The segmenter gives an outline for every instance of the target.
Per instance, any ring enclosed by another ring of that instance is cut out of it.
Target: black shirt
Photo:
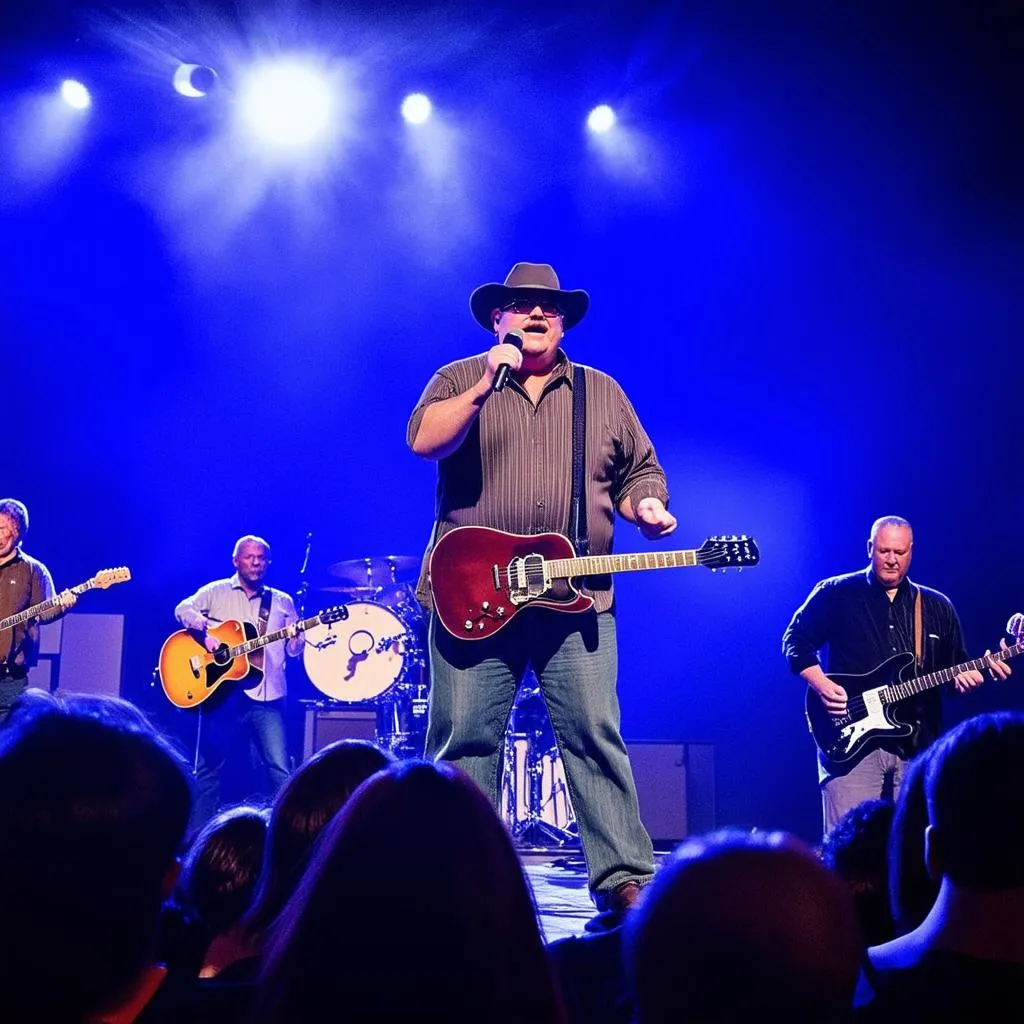
[[[826,673],[867,673],[895,654],[914,652],[914,591],[919,588],[922,596],[923,642],[924,661],[919,675],[946,668],[968,660],[958,617],[949,599],[937,591],[914,584],[905,576],[891,602],[870,568],[862,571],[829,578],[818,583],[794,615],[783,636],[782,645],[791,670],[796,674],[819,662],[818,652],[827,647]],[[882,744],[882,748],[910,758],[935,738],[939,730],[941,704],[940,689],[930,690],[900,705],[900,718],[920,727],[910,739]]]

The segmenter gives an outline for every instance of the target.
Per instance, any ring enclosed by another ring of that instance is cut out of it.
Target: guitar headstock
[[[740,569],[757,565],[761,559],[756,542],[746,535],[710,536],[697,551],[698,563],[714,570],[735,568]]]
[[[329,625],[348,618],[349,612],[347,605],[336,605],[322,611],[318,615],[321,624]]]
[[[119,568],[106,569],[99,572],[92,578],[91,583],[95,588],[105,589],[115,584],[125,582],[131,579],[131,571],[126,567],[117,567]]]
[[[1008,621],[1006,627],[1006,633],[1011,636],[1016,644],[1021,644],[1024,640],[1024,616],[1020,613],[1015,613]]]

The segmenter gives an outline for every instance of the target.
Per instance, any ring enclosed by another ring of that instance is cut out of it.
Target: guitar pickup
[[[500,567],[496,564],[492,564],[492,577],[495,591],[499,593],[501,589],[500,574]]]

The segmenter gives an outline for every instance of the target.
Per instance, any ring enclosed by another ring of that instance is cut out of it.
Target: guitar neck
[[[545,564],[552,578],[565,578],[661,568],[670,568],[700,565],[697,549],[665,552],[632,553],[626,554],[578,557],[546,560]]]
[[[0,629],[6,629],[40,616],[59,607],[60,603],[59,596],[52,598],[24,610],[0,621]],[[96,586],[92,579],[69,589],[74,595],[79,595]]]
[[[985,667],[988,659],[1006,661],[1024,652],[1024,641],[1005,648],[1000,648],[991,654],[944,669],[939,670],[896,684],[883,688],[882,699],[887,702],[894,702],[902,700],[950,682],[958,675],[966,671],[981,670]]]
[[[292,626],[286,626],[276,631],[255,637],[229,649],[229,654],[232,658],[242,655],[251,653],[267,645],[289,637]],[[302,632],[320,623],[321,619],[320,614],[293,624],[296,632]]]

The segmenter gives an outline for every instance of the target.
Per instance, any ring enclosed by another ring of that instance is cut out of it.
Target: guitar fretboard
[[[55,597],[24,610],[0,621],[0,629],[6,629],[20,624],[30,619],[39,617],[60,606],[59,596]],[[91,580],[68,589],[75,595],[80,595],[95,586],[94,582]]]
[[[266,645],[289,637],[293,631],[298,634],[321,623],[321,615],[317,615],[275,631],[253,638],[228,649],[228,655],[232,658],[255,651]]]
[[[939,670],[896,684],[884,688],[880,695],[883,702],[890,703],[902,700],[950,682],[962,672],[974,670],[979,671],[984,669],[989,658],[993,660],[1006,661],[1024,652],[1024,641],[1003,649],[1002,647],[986,657],[977,658],[948,668]]]
[[[665,552],[633,553],[614,555],[591,556],[546,560],[545,565],[548,569],[552,578],[558,578],[606,574],[660,568],[691,566],[700,564],[699,554],[696,549]]]

